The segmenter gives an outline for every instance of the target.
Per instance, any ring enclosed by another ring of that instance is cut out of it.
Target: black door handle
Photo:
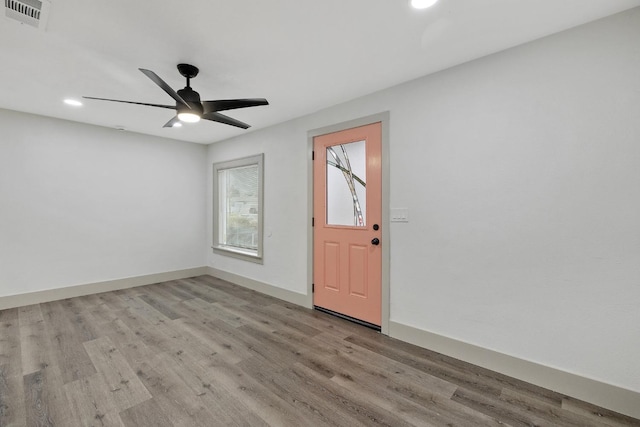
[[[380,244],[380,240],[377,238],[373,238],[371,242],[374,245],[378,245]]]

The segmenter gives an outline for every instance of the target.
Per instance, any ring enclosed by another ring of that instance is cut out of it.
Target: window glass
[[[214,250],[225,254],[255,261],[262,259],[262,181],[263,155],[258,155],[247,158],[214,164]]]

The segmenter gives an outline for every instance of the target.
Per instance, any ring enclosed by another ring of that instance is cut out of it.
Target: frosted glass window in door
[[[358,141],[349,143],[327,147],[326,158],[326,176],[327,182],[326,189],[327,225],[355,226],[366,226],[366,146],[365,141]]]

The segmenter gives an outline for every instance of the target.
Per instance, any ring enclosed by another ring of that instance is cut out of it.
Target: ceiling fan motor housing
[[[189,87],[186,87],[177,91],[178,95],[191,107],[191,112],[195,112],[202,116],[203,112],[203,109],[200,98],[200,95]],[[176,108],[178,113],[185,112],[189,112],[189,110],[179,103],[177,103]]]

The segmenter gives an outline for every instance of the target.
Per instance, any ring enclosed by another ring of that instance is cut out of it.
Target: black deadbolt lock
[[[376,231],[379,229],[379,225],[378,224],[374,224],[373,226],[373,230],[377,230]]]

